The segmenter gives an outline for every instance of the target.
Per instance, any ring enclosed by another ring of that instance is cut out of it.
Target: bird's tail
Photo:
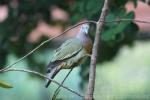
[[[56,66],[56,67],[52,69],[50,73],[48,73],[48,77],[51,79],[53,79],[57,74],[60,70],[62,68],[60,66]],[[45,86],[46,88],[50,85],[51,81],[52,80],[47,80],[47,82]]]

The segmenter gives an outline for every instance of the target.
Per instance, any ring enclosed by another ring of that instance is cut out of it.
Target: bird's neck
[[[87,38],[87,34],[80,32],[79,32],[76,37],[77,38],[80,40],[85,40],[83,39]]]
[[[92,42],[90,38],[87,34],[79,33],[78,33],[76,37],[76,38],[80,40],[84,48],[86,48],[87,52],[87,53],[91,54],[92,50]]]

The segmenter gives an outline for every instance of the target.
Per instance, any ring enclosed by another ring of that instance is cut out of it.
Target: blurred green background
[[[87,20],[93,20],[97,21],[99,18],[103,4],[104,0],[19,0],[0,0],[0,5],[0,69],[14,62],[18,59],[23,56],[34,48],[38,45],[43,41],[59,34],[68,27],[86,19]],[[101,41],[99,48],[99,52],[96,73],[95,99],[110,100],[114,100],[118,99],[121,100],[150,99],[149,83],[150,65],[150,50],[149,31],[143,31],[138,23],[134,23],[130,21],[126,22],[122,22],[106,23],[101,36]],[[3,100],[49,100],[52,96],[54,92],[58,85],[52,84],[47,90],[45,87],[45,79],[32,74],[20,72],[9,72],[5,73],[0,73],[0,80],[6,81],[14,87],[10,89],[5,89],[0,87],[0,99]],[[74,37],[77,32],[78,28],[71,31],[55,40],[51,41],[43,46],[38,50],[28,57],[21,62],[12,67],[17,68],[25,68],[33,70],[46,74],[46,67],[51,57],[53,50],[57,48],[61,43],[71,37]],[[136,14],[135,11],[128,10],[129,2],[134,8],[138,8],[139,4],[140,3],[144,4],[149,7],[149,2],[144,1],[130,0],[111,0],[110,2],[108,15],[106,19],[108,21],[124,18],[134,19]],[[77,91],[82,94],[85,93],[88,80],[89,64],[89,60],[80,67],[75,68],[68,78],[65,82],[65,86],[67,86]],[[62,88],[57,98],[67,100],[80,100],[83,99]],[[63,70],[57,75],[55,79],[60,82],[65,76],[69,70]],[[95,26],[91,24],[90,33],[91,38],[94,40],[95,30]]]

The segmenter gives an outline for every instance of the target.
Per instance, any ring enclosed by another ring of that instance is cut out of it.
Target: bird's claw
[[[90,54],[86,54],[87,57],[91,57],[91,55]]]

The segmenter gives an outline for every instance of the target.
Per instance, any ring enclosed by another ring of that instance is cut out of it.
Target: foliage
[[[4,81],[0,80],[0,87],[4,88],[8,88],[6,89],[11,88],[12,88],[12,86]]]
[[[1,0],[0,3],[2,5],[8,5],[9,13],[7,18],[5,21],[0,23],[0,35],[1,33],[0,40],[0,68],[6,64],[6,59],[9,54],[14,54],[18,57],[21,57],[38,45],[43,40],[47,38],[47,37],[44,38],[39,41],[35,44],[28,43],[27,40],[28,33],[34,28],[36,27],[37,23],[41,20],[43,20],[49,24],[53,24],[54,23],[51,19],[51,18],[49,14],[49,9],[54,5],[59,7],[63,9],[69,13],[71,17],[69,21],[69,24],[74,24],[85,18],[89,20],[93,20],[97,21],[101,12],[103,4],[103,0],[16,0],[18,2],[14,2],[15,0]],[[98,58],[98,62],[102,62],[105,61],[110,60],[117,54],[120,47],[125,44],[132,44],[135,38],[135,36],[138,30],[138,28],[136,24],[132,22],[116,22],[112,23],[109,23],[105,24],[104,32],[102,33],[101,40],[100,49]],[[134,19],[134,12],[127,12],[125,6],[125,5],[129,0],[111,0],[110,3],[110,10],[108,15],[106,19],[108,21],[124,18],[127,18]],[[41,62],[36,59],[37,58],[35,54],[34,54],[27,58],[27,60],[29,65],[31,69],[37,70],[43,72],[45,71],[45,67],[43,67],[45,62]],[[88,68],[90,67],[82,67],[80,75],[82,76],[83,80],[87,80]],[[45,50],[48,50],[53,47],[51,46],[49,42],[48,46],[44,46],[37,52],[41,54],[45,52]],[[94,28],[95,27],[91,26],[91,34],[90,34],[94,41]],[[135,6],[135,8],[137,4],[137,0],[133,0]],[[32,67],[35,66],[43,66],[41,67],[36,67]],[[88,61],[85,65],[89,65]],[[68,25],[68,22],[64,23]],[[11,39],[15,37],[15,40]]]

